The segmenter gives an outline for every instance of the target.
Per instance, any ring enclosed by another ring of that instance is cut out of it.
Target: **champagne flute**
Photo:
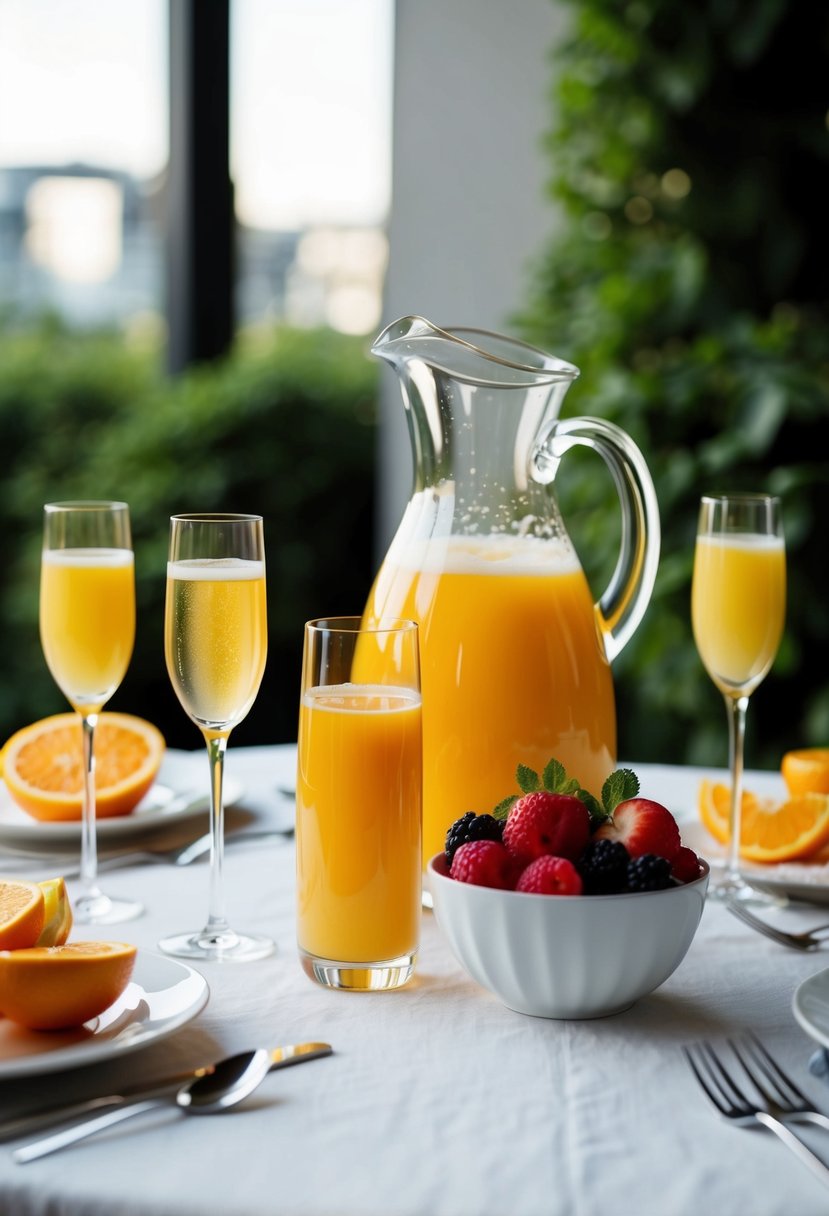
[[[748,699],[769,671],[778,648],[784,626],[786,586],[785,550],[779,498],[758,494],[739,494],[701,498],[692,584],[692,621],[696,646],[708,674],[723,695],[728,713],[731,786],[728,859],[724,878],[710,890],[715,898],[774,905],[781,900],[753,888],[740,874],[741,807],[745,721]]]
[[[78,923],[109,924],[131,919],[141,914],[142,904],[131,900],[109,898],[97,885],[96,804],[94,742],[99,713],[123,680],[132,654],[135,632],[134,560],[131,543],[129,512],[126,502],[80,501],[45,504],[39,615],[41,642],[49,671],[81,720],[83,745],[83,797],[80,876],[83,891],[72,907]]]
[[[165,651],[168,674],[184,710],[201,730],[207,746],[211,779],[210,827],[211,839],[208,919],[203,930],[182,933],[162,939],[158,946],[168,954],[208,961],[247,961],[271,954],[275,944],[266,937],[239,934],[231,928],[226,917],[223,880],[224,812],[222,789],[225,752],[231,729],[246,717],[256,697],[264,671],[267,649],[265,569],[262,517],[257,515],[206,513],[173,516],[171,520],[165,616]]]

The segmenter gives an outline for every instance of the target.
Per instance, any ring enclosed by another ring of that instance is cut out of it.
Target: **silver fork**
[[[803,951],[816,949],[829,939],[829,923],[823,923],[803,932],[790,932],[771,925],[753,914],[739,902],[727,899],[726,906],[730,912],[748,926],[784,946]]]
[[[722,1117],[740,1127],[748,1127],[758,1123],[774,1133],[825,1185],[829,1185],[829,1168],[795,1133],[783,1119],[807,1119],[825,1126],[822,1119],[814,1119],[820,1113],[801,1105],[797,1098],[792,1105],[787,1098],[784,1105],[767,1095],[769,1091],[765,1084],[758,1084],[756,1078],[759,1065],[753,1059],[753,1068],[745,1062],[749,1052],[744,1041],[742,1052],[733,1041],[729,1045],[758,1092],[752,1095],[745,1093],[708,1041],[683,1047],[683,1053],[703,1091]],[[770,1072],[763,1071],[764,1078],[769,1080]]]

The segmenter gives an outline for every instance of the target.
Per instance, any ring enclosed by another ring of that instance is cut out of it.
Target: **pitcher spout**
[[[579,376],[579,368],[525,343],[481,329],[458,327],[440,328],[422,316],[412,315],[397,320],[385,327],[371,346],[371,353],[397,368],[413,359],[466,383],[495,388],[524,388],[560,384],[565,388]]]

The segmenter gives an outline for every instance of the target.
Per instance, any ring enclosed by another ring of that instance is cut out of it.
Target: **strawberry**
[[[490,887],[505,889],[513,889],[515,874],[515,863],[509,852],[501,843],[490,840],[478,840],[461,845],[455,852],[450,871],[450,877],[459,881]]]
[[[516,888],[519,892],[553,895],[582,895],[582,879],[570,860],[558,856],[544,855],[537,858],[524,869],[519,878]]]
[[[525,865],[542,856],[549,855],[575,860],[588,842],[590,831],[589,811],[576,796],[537,790],[517,799],[511,807],[503,832],[503,843],[516,860]]]
[[[696,853],[686,846],[682,846],[673,860],[671,867],[671,877],[682,884],[694,881],[699,877],[699,859]]]
[[[594,833],[594,839],[608,839],[622,841],[632,859],[649,853],[665,858],[672,864],[682,846],[679,829],[671,812],[661,804],[645,798],[634,797],[618,803],[613,810],[609,820]]]

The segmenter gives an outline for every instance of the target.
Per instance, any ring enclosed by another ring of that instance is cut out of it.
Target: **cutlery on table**
[[[825,1184],[829,1186],[829,1167],[800,1138],[789,1125],[791,1121],[811,1122],[829,1130],[829,1117],[813,1108],[806,1097],[781,1069],[753,1035],[748,1035],[739,1042],[729,1041],[730,1048],[752,1088],[743,1090],[733,1071],[729,1071],[711,1044],[705,1041],[683,1048],[683,1053],[703,1091],[722,1117],[740,1127],[750,1127],[757,1123],[771,1131]]]
[[[182,846],[169,849],[150,849],[134,851],[98,858],[98,871],[104,871],[144,864],[166,864],[181,867],[188,866],[208,853],[211,846],[211,837],[208,833]],[[246,830],[227,834],[224,841],[225,846],[244,843],[248,841],[286,838],[294,836],[294,826],[279,828],[266,828],[254,830]],[[63,877],[69,879],[78,877],[80,870],[76,866],[71,869],[62,871]]]
[[[213,1074],[219,1064],[211,1064],[147,1084],[124,1087],[117,1093],[50,1107],[0,1122],[0,1141],[6,1141],[38,1132],[87,1115],[93,1115],[109,1108],[117,1108],[137,1099],[153,1099],[171,1096],[186,1083]],[[269,1072],[334,1054],[330,1043],[311,1042],[301,1044],[280,1046],[269,1051]]]
[[[790,932],[771,925],[752,913],[740,902],[728,900],[725,904],[731,913],[751,928],[784,946],[803,951],[816,949],[829,940],[829,923],[822,923],[809,930],[800,932]]]
[[[134,1101],[90,1118],[16,1149],[12,1154],[15,1162],[24,1164],[55,1152],[135,1116],[172,1103],[187,1114],[211,1114],[223,1112],[238,1104],[255,1091],[270,1071],[271,1065],[270,1054],[265,1048],[240,1053],[218,1063],[212,1071],[189,1081],[174,1093],[154,1098]]]

